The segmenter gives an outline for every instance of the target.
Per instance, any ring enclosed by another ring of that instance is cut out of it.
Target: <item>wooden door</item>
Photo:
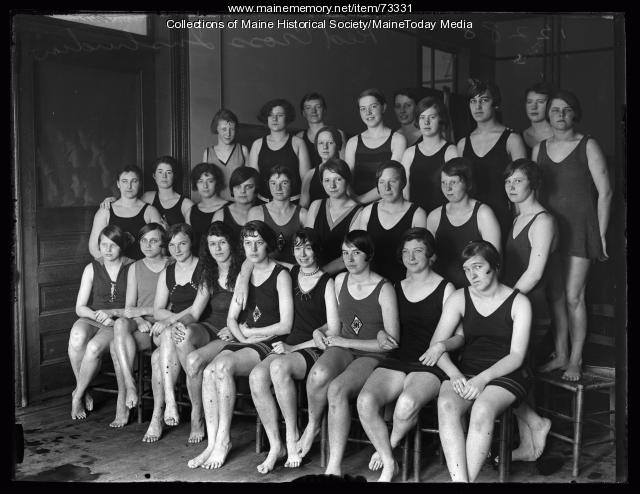
[[[75,301],[83,268],[91,260],[87,245],[93,216],[102,198],[115,194],[117,171],[127,164],[136,164],[140,167],[154,158],[155,144],[153,52],[144,46],[152,46],[143,36],[37,16],[22,15],[15,18],[14,83],[13,97],[15,122],[16,192],[19,199],[17,219],[16,270],[22,297],[17,309],[24,323],[21,333],[25,336],[26,392],[30,401],[69,391],[75,383],[67,355],[68,332],[76,319]]]

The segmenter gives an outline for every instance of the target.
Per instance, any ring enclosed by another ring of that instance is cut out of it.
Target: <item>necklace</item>
[[[307,273],[303,272],[300,268],[299,274],[303,276],[304,277],[310,277],[316,274],[320,271],[320,267],[318,266],[314,271],[310,273]]]

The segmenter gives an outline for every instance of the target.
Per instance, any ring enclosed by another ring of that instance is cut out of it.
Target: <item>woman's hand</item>
[[[112,317],[108,317],[101,323],[104,325],[109,327],[114,325],[115,323],[114,319],[110,318]]]
[[[322,350],[326,350],[326,346],[324,340],[325,336],[323,332],[317,329],[313,331],[313,340],[315,344],[316,347]]]
[[[604,235],[602,235],[601,238],[602,249],[602,253],[600,257],[599,256],[599,260],[603,262],[608,260],[609,258],[607,251],[607,247],[606,240]]]
[[[124,317],[131,318],[136,318],[140,317],[144,315],[142,309],[137,307],[128,307],[124,309],[124,314],[123,312]]]
[[[101,203],[99,207],[102,209],[109,210],[110,208],[110,204],[115,201],[116,201],[116,198],[114,197],[106,197]]]
[[[107,313],[102,310],[98,310],[94,313],[94,317],[93,317],[95,321],[101,324],[105,324],[105,320],[110,319],[110,317]]]
[[[376,337],[379,347],[383,350],[392,350],[398,347],[398,344],[394,338],[385,331],[381,330],[377,333]]]
[[[232,332],[230,331],[228,327],[223,327],[218,333],[218,338],[223,341],[228,342],[234,341],[234,336]]]
[[[462,398],[469,400],[473,400],[477,398],[487,385],[487,381],[480,375],[477,375],[467,381],[464,389],[461,395]]]
[[[347,347],[347,339],[344,338],[340,336],[334,335],[328,335],[330,336],[326,336],[322,339],[327,347],[337,346],[342,347]]]
[[[165,321],[158,321],[154,323],[151,329],[151,331],[154,336],[158,336],[170,325],[168,320],[163,320]]]
[[[461,374],[457,374],[459,375],[452,376],[450,379],[453,390],[461,397],[463,396],[463,392],[466,386],[467,382],[466,378]]]
[[[171,333],[171,338],[175,344],[181,344],[184,340],[186,336],[186,328],[183,323],[177,322],[172,326]]]
[[[234,294],[234,300],[243,310],[245,309],[248,293],[248,287],[242,286],[236,286]]]
[[[277,341],[272,344],[273,350],[274,353],[281,354],[291,353],[292,346],[287,344],[282,341]]]
[[[445,345],[441,342],[436,342],[428,348],[424,354],[419,357],[419,361],[426,366],[434,366],[445,351]]]
[[[141,317],[140,317],[135,318],[135,319],[137,323],[137,328],[139,332],[144,333],[148,333],[151,331],[152,325],[150,322]]]

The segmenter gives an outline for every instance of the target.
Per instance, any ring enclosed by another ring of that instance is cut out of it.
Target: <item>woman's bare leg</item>
[[[158,347],[152,354],[151,358],[152,374],[152,389],[154,405],[151,421],[149,426],[142,440],[144,442],[155,442],[159,440],[162,434],[164,419],[164,410],[165,406],[164,395],[163,373],[160,360],[160,350]]]
[[[82,360],[86,351],[87,342],[97,333],[98,329],[84,321],[79,320],[74,323],[71,329],[68,346],[68,353],[72,369],[77,383],[79,379]],[[80,408],[74,411],[73,406],[73,398],[75,394],[75,389],[72,395],[72,419],[82,419],[86,417],[86,413],[80,402]]]
[[[109,425],[113,428],[122,428],[128,423],[130,410],[127,407],[125,402],[126,396],[123,372],[118,360],[118,357],[115,350],[114,340],[112,340],[110,346],[110,353],[112,360],[117,383],[118,390],[116,408],[116,415],[114,420]]]
[[[465,413],[471,406],[473,402],[462,398],[455,392],[451,385],[451,381],[447,380],[442,383],[438,399],[438,426],[440,439],[449,472],[453,482],[469,482],[469,477],[467,468],[466,447],[466,442],[463,427],[462,418]]]
[[[132,333],[137,330],[137,325],[134,320],[127,318],[120,318],[115,321],[114,328],[114,341],[113,345],[116,357],[113,361],[117,360],[122,371],[123,381],[125,392],[125,404],[127,408],[131,409],[137,406],[138,400],[136,385],[133,375],[133,368],[136,351],[136,343]]]
[[[564,380],[575,381],[581,379],[582,354],[587,332],[587,314],[585,300],[585,289],[589,270],[591,263],[590,259],[575,257],[571,256],[568,260],[568,264],[566,284],[566,289],[567,309],[569,317],[569,329],[571,341],[571,351],[567,368],[562,377]]]
[[[164,399],[165,403],[164,420],[167,425],[172,426],[178,426],[180,419],[175,394],[175,389],[181,368],[175,345],[171,337],[171,331],[167,329],[159,337],[160,363],[163,375]]]
[[[193,468],[202,467],[208,469],[212,468],[215,457],[212,459],[218,427],[219,416],[218,405],[218,397],[216,383],[215,363],[212,360],[201,373],[202,379],[202,394],[204,414],[207,434],[207,446],[203,452],[188,462],[189,468]]]
[[[512,461],[536,461],[542,454],[546,445],[546,441],[551,425],[551,421],[538,415],[532,407],[525,400],[513,411],[517,418],[520,441],[519,447],[512,451]]]
[[[540,372],[548,372],[559,369],[565,369],[568,363],[569,349],[569,323],[567,311],[565,288],[565,278],[566,266],[564,266],[560,255],[552,255],[548,262],[549,281],[546,290],[547,299],[553,320],[554,342],[554,357],[548,362],[539,367]]]

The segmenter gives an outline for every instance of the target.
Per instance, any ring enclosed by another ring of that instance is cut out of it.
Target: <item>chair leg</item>
[[[401,470],[402,474],[402,481],[405,482],[408,480],[409,458],[409,434],[406,434],[402,441],[402,448],[403,452],[402,461],[402,466]]]
[[[573,457],[572,476],[577,478],[579,469],[580,453],[582,442],[583,409],[583,390],[581,386],[579,386],[573,398],[574,412],[574,422],[573,426],[574,430],[573,451]]]
[[[142,352],[138,352],[136,358],[138,359],[137,372],[137,391],[138,395],[137,416],[137,422],[138,424],[142,423],[143,402],[142,397],[144,393],[144,357]]]
[[[420,482],[421,455],[422,441],[422,436],[420,426],[420,421],[418,418],[415,428],[414,437],[413,454],[413,458],[414,482]]]
[[[615,394],[615,386],[608,387],[609,395],[609,412],[610,434],[610,439],[615,441],[615,429],[616,425],[615,416],[615,408],[616,403]]]
[[[325,413],[322,418],[321,429],[320,436],[321,434],[320,449],[321,456],[320,461],[320,467],[325,468],[327,463],[328,449],[328,433],[327,414]]]
[[[504,482],[508,481],[509,471],[510,470],[511,454],[512,424],[511,409],[510,407],[502,413],[500,428],[499,455],[500,459],[499,466],[499,478],[500,482]]]

